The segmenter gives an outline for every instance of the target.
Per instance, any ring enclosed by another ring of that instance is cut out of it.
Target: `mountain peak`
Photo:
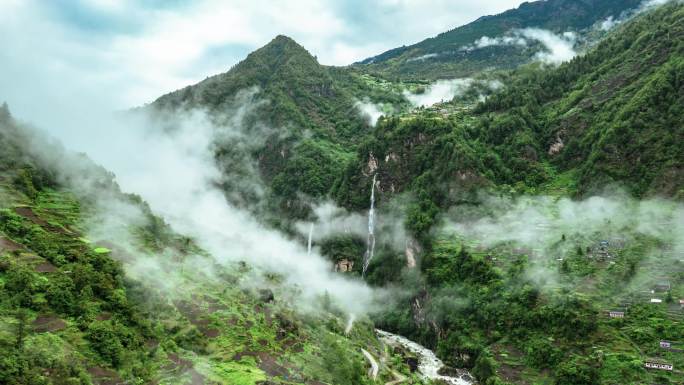
[[[273,39],[269,43],[250,54],[249,56],[255,55],[262,56],[273,56],[278,57],[283,55],[288,57],[299,56],[306,57],[315,60],[315,58],[301,45],[291,38],[285,35],[278,35]]]

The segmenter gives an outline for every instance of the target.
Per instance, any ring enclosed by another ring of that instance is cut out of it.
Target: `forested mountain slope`
[[[249,163],[257,164],[258,174],[274,187],[276,193],[270,201],[283,207],[292,207],[299,191],[316,197],[327,194],[339,172],[339,164],[345,164],[352,157],[359,138],[367,134],[370,128],[368,119],[361,114],[357,104],[363,99],[395,105],[406,103],[402,95],[369,86],[357,73],[347,69],[323,66],[301,46],[288,37],[278,36],[267,45],[256,51],[225,73],[208,78],[200,83],[160,97],[148,108],[175,113],[195,109],[206,109],[219,124],[231,125],[231,119],[238,114],[247,114],[249,119],[234,130],[240,133],[240,146],[230,138],[217,146],[216,159],[226,174],[247,178],[252,174]],[[227,179],[225,189],[231,191],[241,190],[236,203],[254,204],[257,192],[244,190],[244,186],[235,186]]]
[[[473,22],[412,45],[396,48],[374,57],[369,58],[359,63],[359,67],[366,71],[390,78],[407,79],[432,79],[469,76],[486,69],[510,69],[527,62],[544,47],[538,44],[527,45],[515,44],[485,44],[506,36],[512,37],[511,32],[528,28],[543,29],[558,35],[568,32],[585,32],[596,24],[609,18],[616,20],[636,9],[643,2],[640,0],[551,0],[526,2],[518,8],[493,16],[484,16]]]
[[[344,334],[345,322],[331,305],[313,316],[297,312],[278,293],[244,284],[250,271],[250,264],[219,265],[191,239],[174,232],[161,218],[154,216],[140,197],[121,193],[111,174],[80,155],[68,153],[34,130],[14,120],[5,104],[0,109],[0,383],[11,385],[67,384],[71,385],[160,384],[364,384],[368,382],[362,348],[376,357],[392,358],[392,352],[384,352],[367,320],[358,319],[352,330]],[[411,379],[407,366],[399,364],[379,372],[378,381],[393,379],[392,370],[401,370]]]
[[[583,193],[614,183],[625,184],[635,195],[658,194],[682,197],[684,182],[684,146],[684,67],[684,6],[671,4],[622,27],[587,55],[581,56],[553,71],[532,71],[524,73],[505,91],[490,98],[478,110],[484,118],[484,138],[501,150],[522,151],[522,141],[531,149],[530,154],[539,159],[547,159],[562,172],[577,170],[578,189]]]
[[[373,164],[380,178],[379,187],[382,192],[392,194],[408,191],[422,197],[414,223],[418,232],[430,227],[428,219],[436,216],[439,208],[448,207],[467,197],[463,193],[481,187],[513,188],[519,192],[559,192],[575,196],[588,195],[608,186],[626,188],[636,196],[663,195],[681,198],[684,184],[681,168],[684,161],[682,142],[684,138],[682,69],[684,36],[684,5],[673,3],[627,23],[590,52],[556,68],[528,66],[511,73],[507,88],[489,98],[473,110],[446,115],[428,111],[382,120],[375,129],[373,137],[360,146],[357,163],[336,186],[333,193],[338,201],[351,207],[363,205],[367,192],[354,189],[360,178],[370,181],[369,164]]]

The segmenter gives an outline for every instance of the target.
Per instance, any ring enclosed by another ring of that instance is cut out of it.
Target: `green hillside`
[[[635,196],[663,195],[681,198],[683,182],[681,171],[684,155],[681,143],[684,138],[682,103],[684,95],[681,81],[683,13],[683,5],[671,4],[626,24],[590,52],[556,68],[523,67],[507,76],[508,86],[471,110],[448,113],[428,110],[382,120],[376,128],[373,137],[366,140],[358,152],[358,162],[337,185],[333,193],[340,202],[351,207],[364,206],[368,192],[353,188],[361,178],[370,179],[363,176],[371,156],[377,163],[381,189],[397,192],[411,191],[422,198],[415,230],[426,229],[422,221],[435,217],[438,211],[468,198],[463,194],[478,188],[491,188],[495,190],[585,196],[611,185],[626,188]]]
[[[91,163],[88,159],[67,152],[35,136],[39,134],[13,121],[6,104],[0,112],[0,383],[11,385],[64,384],[243,384],[372,384],[365,374],[367,363],[360,350],[368,350],[375,356],[395,363],[382,369],[377,381],[394,379],[393,371],[401,370],[410,379],[410,370],[380,345],[368,320],[358,319],[349,335],[344,333],[346,317],[321,297],[321,313],[314,315],[297,312],[269,288],[249,289],[249,264],[219,265],[189,239],[173,232],[160,218],[154,216],[141,198],[120,192],[111,174]],[[127,222],[118,216],[125,208],[142,216]],[[92,189],[69,182],[71,176],[92,182]],[[119,223],[104,233],[96,230],[99,223]],[[79,167],[77,175],[65,173],[63,167]],[[146,261],[156,269],[140,272]],[[54,154],[60,161],[45,165]],[[28,143],[44,143],[36,149]]]
[[[308,302],[315,314],[295,305],[305,283],[290,284],[286,273],[260,272],[248,261],[220,263],[190,237],[173,230],[141,197],[121,191],[113,174],[81,155],[68,152],[31,127],[14,119],[5,103],[0,109],[0,384],[33,384],[444,385],[420,375],[416,352],[381,342],[374,328],[402,335],[434,351],[447,366],[438,374],[454,376],[466,369],[480,385],[572,385],[681,384],[684,380],[684,147],[684,5],[678,0],[634,15],[642,0],[549,0],[532,2],[496,16],[488,16],[412,46],[398,48],[349,67],[326,67],[294,40],[280,35],[226,72],[161,97],[132,113],[150,114],[170,132],[179,119],[199,114],[220,129],[209,149],[221,174],[216,181],[230,204],[253,215],[265,231],[281,231],[290,242],[303,242],[302,223],[320,233],[310,241],[346,279],[364,281],[384,297],[373,313],[352,319],[326,293]],[[496,38],[522,28],[542,28],[557,34],[575,30],[587,51],[556,67],[529,62],[542,46],[492,46],[458,52],[484,36]],[[419,108],[410,98],[430,93],[433,79],[477,78],[452,99]],[[596,25],[609,17],[634,16],[609,31],[597,32]],[[363,105],[385,114],[375,122],[362,114]],[[647,367],[655,363],[673,365],[674,371]],[[379,363],[377,379],[372,374],[374,359]]]
[[[493,39],[501,37],[516,29],[533,28],[545,29],[557,34],[570,31],[579,32],[587,32],[593,25],[610,17],[617,19],[638,7],[642,0],[550,0],[525,2],[518,8],[496,15],[482,17],[473,22],[412,45],[400,47],[362,61],[359,65],[362,70],[392,79],[434,79],[470,76],[485,69],[511,69],[529,61],[542,47],[538,45],[521,47],[512,45],[506,46],[490,46],[468,50],[463,49],[484,37]]]

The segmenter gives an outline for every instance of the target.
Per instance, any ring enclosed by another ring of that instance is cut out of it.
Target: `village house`
[[[670,342],[671,341],[661,340],[659,344],[661,348],[665,348],[668,349],[672,347],[672,343]]]
[[[621,310],[612,310],[608,312],[610,318],[624,318],[625,316],[625,312]]]
[[[654,289],[654,292],[666,292],[670,290],[671,288],[670,282],[668,281],[661,281],[654,285],[653,291]]]
[[[653,359],[647,359],[644,363],[644,368],[663,370],[671,371],[673,370],[673,366],[672,364],[660,359],[655,359],[651,358]]]
[[[679,302],[681,308],[684,308],[684,299],[680,299]]]

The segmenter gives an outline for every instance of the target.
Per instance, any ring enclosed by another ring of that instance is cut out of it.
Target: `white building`
[[[660,360],[652,359],[644,362],[644,366],[645,368],[662,370],[672,371],[673,369],[673,365],[669,363]]]
[[[609,311],[609,317],[612,318],[624,318],[625,316],[625,312],[623,311],[618,311],[612,310],[614,311]]]

